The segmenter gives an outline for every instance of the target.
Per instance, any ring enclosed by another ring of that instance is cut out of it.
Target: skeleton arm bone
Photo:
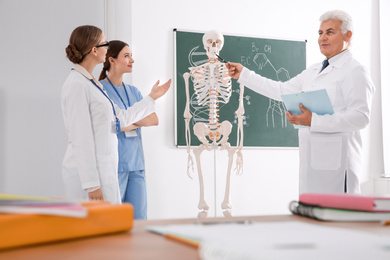
[[[239,107],[235,113],[236,113],[238,119],[237,138],[237,152],[236,165],[236,169],[237,175],[242,175],[243,171],[243,156],[241,151],[243,147],[243,116],[245,112],[244,106],[243,103],[244,85],[240,83],[240,90]]]
[[[190,148],[191,142],[191,136],[189,124],[192,117],[189,107],[190,100],[189,93],[189,80],[190,74],[186,72],[183,76],[183,77],[185,81],[186,95],[186,104],[184,113],[185,123],[185,131],[187,150],[188,157],[187,168],[187,175],[192,179],[190,172],[190,167],[192,168],[192,172],[194,170],[193,165],[193,159],[190,152],[191,152]]]

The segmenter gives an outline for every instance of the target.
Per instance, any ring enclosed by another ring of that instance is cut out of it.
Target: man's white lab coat
[[[238,81],[254,91],[273,99],[281,101],[281,95],[322,89],[326,89],[334,110],[334,115],[322,115],[312,114],[311,128],[299,128],[300,178],[300,193],[343,193],[345,184],[348,193],[360,193],[359,177],[362,169],[362,142],[360,130],[366,127],[369,123],[371,104],[375,89],[368,72],[362,65],[353,58],[351,51],[347,50],[329,59],[330,65],[320,73],[322,63],[315,64],[287,82],[276,82],[260,76],[244,68]]]
[[[113,124],[115,120],[113,109],[110,102],[98,88],[91,82],[91,78],[102,89],[101,84],[95,79],[80,65],[75,65],[66,80],[62,89],[61,102],[65,127],[69,138],[69,142],[63,163],[63,168],[62,172],[67,196],[74,199],[88,199],[88,194],[86,189],[94,187],[101,187],[104,199],[112,203],[117,204],[121,203],[117,174],[118,162],[118,143],[116,134],[113,129]],[[126,110],[122,110],[114,104],[116,113],[121,122],[121,126],[126,126],[136,122],[148,115],[154,112],[154,101],[148,96]]]

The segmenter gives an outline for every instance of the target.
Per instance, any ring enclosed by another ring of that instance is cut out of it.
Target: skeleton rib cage
[[[219,124],[218,121],[219,113],[218,104],[221,103],[227,104],[231,96],[232,92],[231,80],[228,74],[226,67],[221,63],[207,63],[207,64],[194,68],[190,68],[191,74],[193,81],[195,93],[197,97],[197,103],[202,106],[209,106],[209,116],[208,123],[210,130],[217,130]]]

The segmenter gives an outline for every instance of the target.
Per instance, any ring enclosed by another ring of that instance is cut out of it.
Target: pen
[[[197,248],[199,247],[199,241],[184,237],[180,236],[170,233],[165,233],[164,236],[166,238],[174,240]]]
[[[225,63],[227,63],[229,62],[225,60],[217,54],[215,54],[217,57],[218,58]]]

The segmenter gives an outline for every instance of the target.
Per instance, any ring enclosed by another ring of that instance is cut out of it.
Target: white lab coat
[[[322,89],[326,89],[334,110],[334,115],[322,115],[312,114],[311,128],[299,128],[300,179],[299,184],[299,193],[343,193],[345,184],[349,193],[360,193],[359,177],[362,169],[362,143],[360,130],[366,127],[369,123],[371,104],[375,89],[368,72],[362,65],[353,58],[351,51],[347,50],[329,59],[330,65],[320,73],[322,63],[315,64],[287,82],[277,82],[264,78],[244,68],[238,81],[254,91],[273,99],[281,101],[281,94],[289,94]]]
[[[102,85],[95,79],[81,66],[76,64],[64,83],[62,90],[61,100],[64,122],[67,134],[69,138],[69,142],[63,163],[62,173],[67,196],[70,198],[83,200],[88,199],[88,193],[86,189],[94,187],[101,187],[103,193],[104,199],[114,204],[121,204],[117,173],[118,163],[118,143],[116,134],[113,130],[113,123],[115,119],[111,103],[95,85],[89,80],[93,79],[97,85],[103,89]],[[148,96],[126,110],[122,110],[114,104],[116,113],[121,122],[121,126],[126,126],[138,121],[150,114],[154,112],[154,101]]]

